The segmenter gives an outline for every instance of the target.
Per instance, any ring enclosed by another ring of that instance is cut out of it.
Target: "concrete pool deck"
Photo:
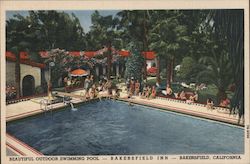
[[[145,105],[159,108],[174,111],[186,114],[190,114],[196,116],[200,116],[213,119],[216,118],[216,120],[226,122],[234,124],[238,124],[238,120],[239,120],[237,115],[229,114],[228,110],[216,107],[214,110],[209,110],[202,104],[192,103],[188,103],[178,100],[158,97],[154,99],[143,99],[138,96],[134,96],[128,100],[126,93],[122,92],[120,97],[121,100],[126,101],[130,101],[137,104]],[[13,104],[6,105],[6,121],[9,121],[24,117],[33,114],[44,112],[40,104],[41,99],[46,99],[49,97],[40,97],[20,102]],[[71,95],[72,99],[71,101],[73,104],[82,102],[87,101],[81,96],[82,90],[78,90],[80,91],[75,91],[70,93],[66,93],[60,92],[59,93],[69,96]],[[57,103],[51,105],[53,109],[63,107],[68,105],[61,103]],[[99,97],[103,97],[107,96],[107,92],[100,92]],[[243,121],[241,118],[239,125],[244,125]]]
[[[126,93],[122,91],[121,96],[122,98],[117,99],[119,100],[152,107],[159,108],[159,110],[163,110],[175,112],[193,116],[218,121],[235,125],[244,126],[244,122],[242,118],[238,124],[238,115],[229,115],[228,110],[221,110],[220,108],[216,108],[213,110],[208,110],[204,105],[200,104],[190,103],[192,104],[185,103],[185,102],[172,99],[158,97],[154,99],[144,99],[137,96],[132,96],[134,97],[128,99]],[[40,101],[49,97],[40,97],[20,102],[13,104],[6,105],[6,122],[26,117],[44,112],[45,111],[41,108]],[[7,133],[6,137],[7,155],[24,155],[22,154],[29,155],[43,155],[39,152],[38,152]],[[75,104],[88,101],[81,96],[82,90],[78,90],[80,91],[76,91],[69,93],[62,93],[60,94],[71,95],[72,99],[71,102]],[[61,108],[70,105],[66,105],[63,103],[52,104],[53,109]],[[98,95],[101,97],[106,97],[108,93],[102,92]]]
[[[179,100],[164,98],[158,97],[154,99],[143,99],[136,96],[129,99],[120,99],[122,100],[129,101],[129,102],[141,105],[145,105],[151,107],[158,108],[163,110],[175,112],[203,118],[231,124],[240,126],[244,126],[244,121],[242,118],[239,123],[239,118],[237,115],[229,114],[229,110],[224,109],[216,107],[212,110],[208,110],[206,106],[202,104],[192,103],[187,103]]]

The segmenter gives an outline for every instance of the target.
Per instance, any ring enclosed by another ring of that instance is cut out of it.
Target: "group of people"
[[[143,88],[143,90],[141,94],[141,98],[145,98],[150,99],[151,97],[151,99],[156,97],[156,90],[155,86],[152,86],[152,87],[148,85],[149,86],[145,85]]]
[[[79,78],[71,78],[65,77],[63,81],[64,81],[64,86],[67,87],[74,87],[79,86],[83,83],[82,82]]]
[[[132,79],[128,81],[127,82],[127,90],[130,96],[136,95],[137,97],[139,94],[141,85],[139,81],[140,80],[135,81]]]
[[[230,106],[230,100],[228,98],[224,98],[220,100],[219,107],[225,108],[229,108]],[[214,109],[214,103],[211,98],[208,98],[207,101],[207,106],[206,104],[207,108],[208,109]]]
[[[121,90],[117,87],[112,86],[112,81],[107,79],[103,78],[99,81],[99,83],[94,84],[94,77],[95,76],[91,75],[85,79],[84,84],[84,90],[83,95],[87,98],[94,98],[98,96],[99,92],[107,92],[109,96],[115,98],[119,98],[120,96],[120,92]],[[141,84],[138,79],[136,80],[131,79],[126,82],[127,88],[128,98],[130,98],[133,96],[139,96],[142,98],[152,99],[156,97],[157,91],[155,86],[145,85]],[[182,90],[182,91],[178,93],[174,93],[169,84],[165,87],[167,88],[161,92],[167,97],[171,97],[185,101],[188,103],[193,103],[198,101],[198,92],[191,93],[191,94]],[[206,104],[207,109],[213,109],[214,107],[214,103],[212,99],[208,97]],[[226,99],[221,100],[219,106],[224,107],[229,107],[230,101],[227,97]],[[8,91],[8,86],[7,89]]]
[[[134,81],[136,80],[134,80],[132,79],[127,81],[127,91],[129,96],[128,96],[129,98],[133,96],[140,96],[142,98],[155,98],[156,96],[156,90],[155,86],[145,85],[142,86],[140,82],[139,81],[139,80]]]
[[[84,90],[81,95],[88,99],[88,98],[92,99],[98,97],[100,91],[101,92],[107,92],[107,93],[109,97],[118,98],[120,95],[120,91],[117,87],[113,87],[112,82],[111,80],[108,80],[104,78],[99,81],[99,83],[94,83],[94,79],[92,75],[86,78],[84,84]]]
[[[196,102],[198,101],[198,93],[196,92],[193,93],[195,94],[188,95],[183,89],[181,92],[177,93],[173,93],[173,92],[169,84],[165,87],[167,88],[161,92],[168,97],[173,97],[174,95],[174,98],[186,101],[189,103]]]

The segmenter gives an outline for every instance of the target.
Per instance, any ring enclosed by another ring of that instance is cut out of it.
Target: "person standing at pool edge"
[[[138,96],[139,94],[140,88],[140,84],[138,79],[135,84],[135,95]]]
[[[84,88],[86,92],[85,98],[86,97],[88,97],[90,95],[88,94],[89,92],[90,80],[88,75],[84,82]]]
[[[134,80],[131,80],[130,85],[130,94],[133,95],[134,95],[135,91],[135,84]]]

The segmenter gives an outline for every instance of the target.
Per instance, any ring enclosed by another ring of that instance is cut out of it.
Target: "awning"
[[[88,72],[82,69],[78,69],[71,71],[71,76],[78,77],[87,76],[88,74]]]

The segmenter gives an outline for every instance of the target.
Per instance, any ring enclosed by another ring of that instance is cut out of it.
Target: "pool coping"
[[[69,104],[66,105],[62,103],[58,103],[56,104],[52,104],[53,108],[50,109],[46,111],[42,109],[38,109],[31,111],[26,112],[19,114],[14,115],[6,117],[6,122],[9,122],[25,118],[37,115],[43,113],[45,113],[54,111],[62,109],[67,107],[71,107],[70,106]],[[100,98],[93,98],[95,99],[83,100],[82,100],[78,102],[73,103],[74,105],[78,105],[87,103],[98,100]]]
[[[14,153],[18,155],[25,156],[45,156],[42,153],[28,145],[28,144],[25,143],[13,136],[7,133],[6,134],[6,148],[7,148]]]
[[[236,126],[241,127],[245,127],[245,125],[243,124],[239,124],[237,120],[237,119],[228,118],[212,114],[205,113],[203,112],[195,111],[190,111],[186,109],[172,106],[159,104],[152,102],[150,102],[142,100],[139,101],[134,99],[120,98],[116,100],[118,100],[126,102],[128,102],[144,106],[151,107],[159,109],[163,111],[168,111],[182,114],[205,119],[220,122]]]

